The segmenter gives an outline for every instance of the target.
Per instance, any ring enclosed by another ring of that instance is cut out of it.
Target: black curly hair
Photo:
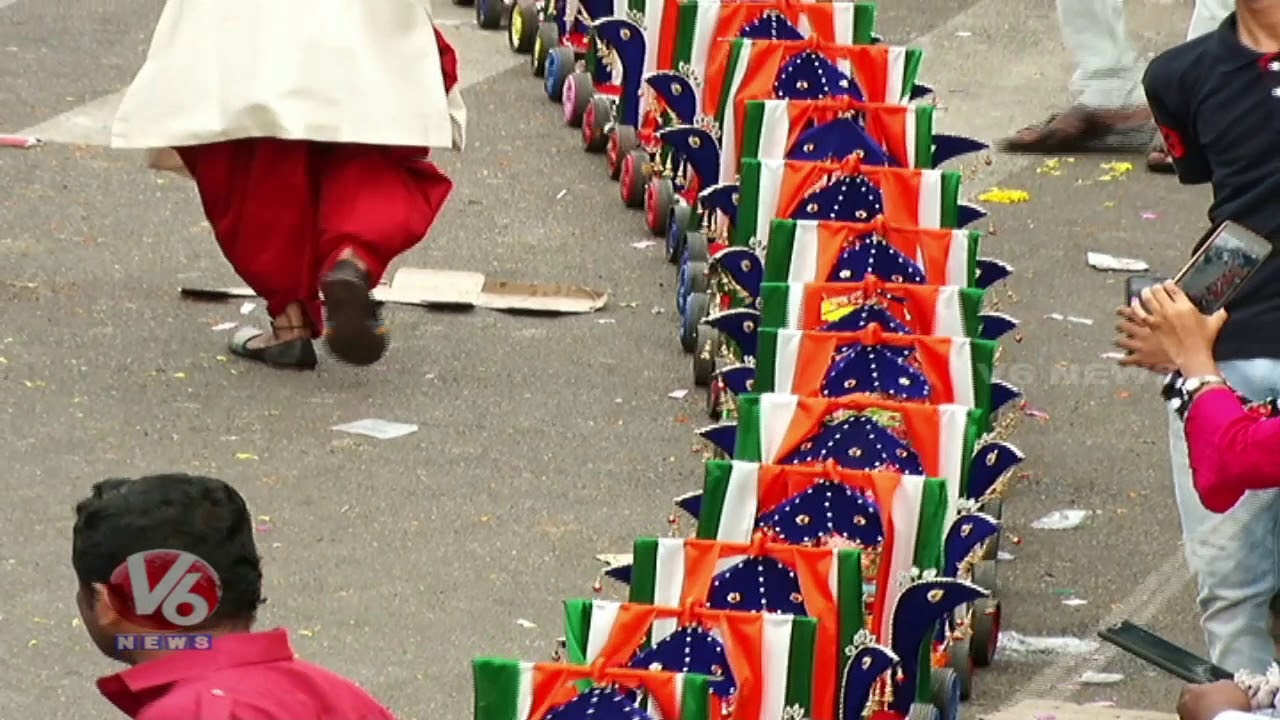
[[[223,590],[217,609],[202,626],[210,627],[235,622],[253,622],[258,607],[263,603],[261,560],[256,547],[252,519],[242,496],[226,482],[214,478],[184,474],[159,474],[135,478],[112,478],[93,484],[90,496],[76,504],[71,561],[82,587],[108,582],[112,574],[131,554],[154,549],[171,549],[189,552],[206,561],[218,574]]]

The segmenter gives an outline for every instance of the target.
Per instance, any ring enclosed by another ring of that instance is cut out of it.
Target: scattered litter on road
[[[1084,656],[1098,651],[1101,647],[1099,642],[1069,636],[1053,637],[1027,636],[1013,631],[1003,631],[999,637],[999,646],[1004,656],[1061,655]]]
[[[252,313],[256,307],[256,303],[250,302],[244,302],[240,308],[240,313],[243,315],[248,315]]]
[[[595,321],[599,324],[616,324],[616,319],[612,318],[602,318]]]
[[[515,622],[521,627],[527,629],[535,629],[538,627],[536,623],[522,618],[517,618]]]
[[[690,390],[684,389],[676,389],[669,393],[668,392],[668,397],[674,399],[681,399],[685,398],[688,394]]]
[[[984,192],[978,196],[978,201],[1000,204],[1016,204],[1030,201],[1030,194],[1024,190],[993,187]]]
[[[961,37],[971,37],[974,33],[967,31],[957,31],[954,36]]]
[[[29,149],[43,144],[42,141],[34,137],[14,135],[6,135],[0,134],[0,147],[19,149]]]
[[[1045,174],[1054,176],[1058,176],[1062,174],[1061,165],[1063,161],[1059,158],[1049,158],[1044,160],[1040,166],[1036,170],[1036,174]]]
[[[660,315],[665,314],[666,311],[665,308],[655,306],[650,309],[650,313],[653,315]]]
[[[1030,406],[1027,403],[1023,402],[1021,408],[1022,412],[1026,416],[1034,418],[1043,422],[1050,420],[1050,415],[1046,412]]]
[[[655,246],[657,241],[645,240],[635,242],[630,243],[631,247],[638,249],[646,249]]]
[[[565,197],[567,193],[567,188],[562,190],[556,195],[555,200],[559,200]]]
[[[1101,707],[1112,708],[1116,707],[1116,703],[1112,701],[1096,701],[1094,702],[1086,703],[1085,706]]]
[[[211,330],[216,332],[229,330],[238,327],[238,324],[234,322],[226,322],[218,324],[212,327]]]
[[[1124,674],[1114,673],[1094,672],[1090,671],[1082,674],[1077,682],[1087,685],[1109,685],[1119,683],[1125,679]]]
[[[1125,358],[1127,356],[1123,353],[1117,352],[1106,352],[1101,354],[1100,353],[1100,358],[1106,360],[1120,360]]]
[[[1092,512],[1088,510],[1070,509],[1054,511],[1033,522],[1031,528],[1041,530],[1064,530],[1079,527]]]
[[[1086,255],[1087,262],[1092,268],[1103,271],[1142,272],[1150,269],[1149,264],[1143,260],[1130,258],[1119,257],[1099,252],[1089,251]]]
[[[620,554],[608,553],[603,554],[598,554],[595,556],[598,561],[610,567],[614,567],[631,563],[633,560],[633,554],[627,553]]]
[[[1159,217],[1158,213],[1150,211],[1145,211],[1140,214],[1140,217],[1144,220],[1150,221],[1158,219]]]
[[[264,534],[269,532],[273,529],[271,516],[261,515],[256,517],[257,523],[254,529],[259,533]]]
[[[1133,170],[1133,164],[1129,162],[1114,161],[1099,164],[1101,168],[1107,173],[1097,179],[1101,181],[1106,182],[1122,179]]]
[[[1075,607],[1082,606],[1087,604],[1087,600],[1073,597],[1062,600],[1062,604],[1071,607]]]
[[[1076,316],[1070,316],[1057,313],[1051,313],[1044,316],[1046,319],[1050,319],[1069,322],[1077,324],[1089,325],[1093,325],[1094,321],[1092,319]]]
[[[997,561],[1007,562],[1015,559],[1015,555],[1002,550],[997,552]]]
[[[389,440],[408,435],[418,431],[420,426],[413,424],[403,423],[373,418],[370,418],[333,426],[332,430],[371,437],[381,440]]]
[[[235,459],[240,460],[258,460],[259,458],[256,454],[250,453],[240,452],[235,454]]]

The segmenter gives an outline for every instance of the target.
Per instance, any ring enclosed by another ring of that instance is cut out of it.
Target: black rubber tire
[[[959,699],[955,692],[960,683],[955,671],[949,667],[933,667],[930,674],[931,692],[932,705],[939,710],[940,717],[944,719],[959,717]]]
[[[588,105],[596,94],[593,78],[589,72],[574,72],[571,76],[575,86],[574,106],[570,114],[566,116],[566,123],[569,127],[582,128],[582,119]]]
[[[722,406],[726,392],[723,384],[717,377],[708,385],[705,395],[705,408],[709,419],[713,422],[719,422],[723,415],[723,410]]]
[[[530,54],[534,47],[539,29],[540,21],[536,5],[531,0],[519,0],[510,7],[507,20],[509,29],[508,36],[509,49],[518,54]],[[521,15],[521,24],[522,32],[520,37],[513,37],[511,29],[515,24],[511,22],[511,17],[518,13]]]
[[[678,204],[672,210],[672,215],[668,222],[669,225],[676,224],[683,229],[678,236],[670,239],[666,246],[666,257],[669,263],[675,264],[679,262],[684,252],[684,244],[689,233],[689,226],[692,209],[686,204]]]
[[[971,578],[971,582],[992,594],[996,593],[998,580],[997,563],[993,560],[981,560],[974,565]]]
[[[975,668],[989,667],[993,661],[998,644],[1001,615],[1001,609],[999,601],[993,598],[981,598],[973,604],[971,621],[972,633],[970,649]]]
[[[622,161],[632,150],[640,147],[635,127],[627,125],[616,125],[613,130],[613,137],[616,144],[617,164],[608,164],[607,168],[611,179],[618,180],[620,176]]]
[[[995,561],[998,557],[1003,531],[999,531],[995,536],[988,540],[984,546],[981,558],[985,560],[990,560]],[[1002,521],[1003,515],[1003,500],[1000,498],[992,498],[982,505],[981,511],[998,521]]]
[[[940,720],[940,714],[937,708],[930,704],[916,702],[911,705],[905,720]]]
[[[686,244],[689,260],[698,262],[709,263],[710,259],[708,241],[705,235],[700,232],[689,232],[687,235]]]
[[[535,40],[535,45],[531,52],[531,59],[530,63],[533,76],[540,78],[544,76],[546,59],[552,49],[558,46],[560,39],[558,26],[553,22],[543,22],[539,24]]]
[[[475,9],[475,20],[478,27],[489,30],[499,29],[507,13],[507,9],[502,0],[473,0]]]
[[[954,671],[960,682],[961,694],[961,699],[967,702],[972,696],[972,687],[974,671],[973,661],[971,655],[971,641],[969,637],[959,640],[952,640],[948,648],[949,667]]]
[[[710,306],[710,298],[705,294],[691,294],[687,301],[686,319],[682,317],[681,346],[686,353],[694,353],[696,346],[697,334],[696,330],[699,326],[701,320],[707,316]]]
[[[719,333],[708,326],[699,324],[697,328],[694,353],[692,357],[693,379],[695,387],[707,388],[714,378],[720,347]]]
[[[597,153],[604,151],[609,139],[608,128],[613,112],[613,104],[608,97],[601,95],[593,95],[590,100],[589,105],[594,110],[590,117],[594,125],[590,129],[591,140],[587,141],[585,132],[587,128],[584,124],[584,152]]]
[[[667,228],[667,221],[675,203],[675,193],[674,186],[670,178],[664,177],[651,178],[650,182],[658,184],[653,198],[657,206],[649,216],[657,219],[656,228],[651,224],[649,228],[652,235],[656,237],[665,237]]]
[[[696,293],[705,293],[708,291],[710,284],[707,272],[708,264],[704,262],[690,260],[688,267],[688,272],[690,276],[690,282],[691,292]]]

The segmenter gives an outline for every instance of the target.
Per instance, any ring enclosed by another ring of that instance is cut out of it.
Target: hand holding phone
[[[1270,241],[1229,220],[1216,228],[1184,268],[1173,279],[1196,307],[1204,314],[1211,315],[1224,307],[1244,283],[1271,254],[1273,247]]]

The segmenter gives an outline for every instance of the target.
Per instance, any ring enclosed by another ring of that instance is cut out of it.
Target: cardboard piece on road
[[[506,312],[548,314],[578,314],[594,312],[604,307],[608,300],[608,293],[584,287],[557,283],[531,283],[489,279],[480,273],[461,271],[417,268],[402,268],[395,273],[390,284],[379,285],[373,292],[374,299],[380,302],[428,308],[472,309],[477,307]],[[182,296],[195,300],[215,301],[256,296],[248,287],[212,288],[184,287],[179,290]]]
[[[1132,710],[1096,705],[1082,705],[1045,701],[1027,700],[989,714],[982,714],[984,720],[1027,720],[1031,718],[1054,718],[1054,720],[1177,720],[1177,714],[1142,710]]]

